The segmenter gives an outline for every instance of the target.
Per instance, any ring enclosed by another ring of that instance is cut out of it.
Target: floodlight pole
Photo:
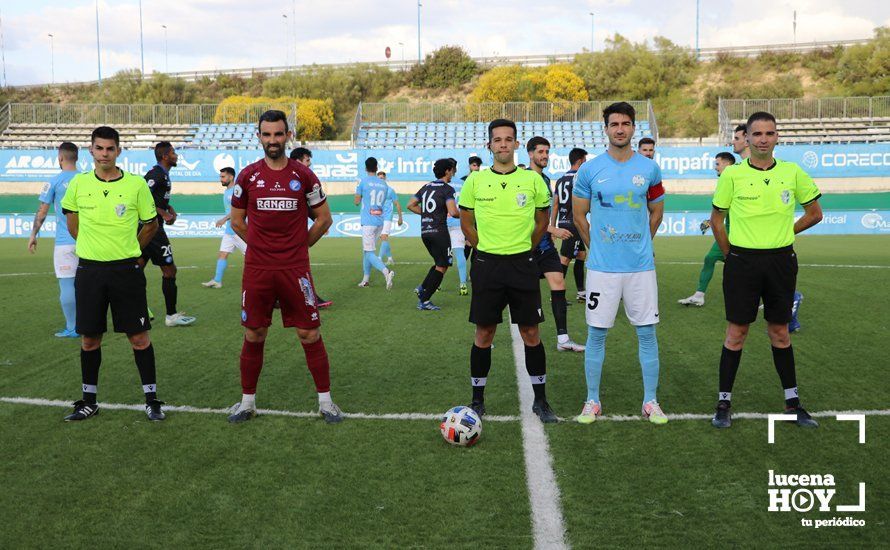
[[[418,58],[418,64],[422,63],[421,42],[421,10],[422,4],[419,0],[417,3],[417,36]]]
[[[594,27],[594,12],[589,12],[589,13],[591,17],[591,36],[590,51],[593,52],[595,48]]]
[[[699,30],[700,26],[700,0],[696,0],[696,12],[695,35],[695,44],[696,60],[699,60],[700,56]]]
[[[139,0],[139,25],[140,47],[141,68],[141,72],[143,76],[145,75],[144,58],[144,46],[143,27],[142,4],[142,0]]]
[[[286,14],[282,14],[284,24],[285,32],[285,36],[290,36],[288,21],[288,17]],[[285,50],[286,54],[286,58],[285,67],[289,66],[289,46]]]
[[[404,42],[399,42],[397,43],[401,46],[402,66],[402,71],[406,70],[405,63],[405,55]]]
[[[164,72],[169,74],[170,70],[170,64],[167,58],[167,25],[161,25],[161,28],[164,29]]]
[[[793,43],[796,44],[796,34],[797,20],[796,22],[797,16],[796,18],[797,13],[794,9],[793,16]]]
[[[54,36],[51,32],[46,35],[50,38],[51,46],[51,84],[54,84]]]
[[[98,82],[100,87],[102,83],[101,62],[101,48],[100,43],[99,20],[99,13],[98,0],[96,0],[95,3],[96,27],[97,51]]]

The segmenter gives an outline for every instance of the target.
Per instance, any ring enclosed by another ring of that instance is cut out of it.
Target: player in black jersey
[[[582,303],[586,302],[585,289],[585,280],[586,272],[584,263],[586,259],[586,249],[578,234],[573,222],[572,209],[572,189],[575,175],[580,167],[587,160],[587,152],[580,148],[573,148],[569,154],[570,170],[557,180],[555,187],[555,194],[554,207],[551,214],[551,225],[570,231],[573,235],[567,239],[563,239],[559,253],[564,275],[566,275],[571,261],[575,260],[573,272],[577,290],[577,300]]]
[[[173,258],[172,247],[163,225],[171,225],[176,221],[178,214],[170,203],[171,190],[172,186],[169,175],[170,169],[177,166],[178,156],[171,142],[163,141],[157,144],[154,149],[157,164],[144,175],[154,200],[158,215],[158,229],[148,246],[144,248],[140,263],[143,267],[149,260],[162,269],[162,289],[166,306],[165,326],[187,326],[195,322],[196,318],[177,311],[177,292],[176,279],[177,269]]]
[[[415,290],[419,299],[416,309],[434,311],[441,309],[429,300],[439,287],[448,268],[452,265],[451,250],[451,241],[447,225],[447,217],[459,218],[459,213],[454,197],[454,190],[449,183],[454,176],[456,167],[450,159],[438,159],[432,167],[436,180],[424,185],[410,200],[406,208],[421,216],[421,232],[422,240],[434,262],[423,282]]]

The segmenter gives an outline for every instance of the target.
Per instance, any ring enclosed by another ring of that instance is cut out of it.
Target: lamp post
[[[590,51],[593,52],[595,48],[594,27],[594,12],[588,12],[591,17],[591,36]]]
[[[398,42],[398,43],[401,47],[402,66],[402,70],[406,70],[405,61],[405,55],[404,42]]]
[[[50,38],[51,48],[51,83],[54,84],[54,36],[51,32],[46,35]]]
[[[288,17],[286,14],[282,14],[284,25],[285,35],[289,38],[290,34],[289,32]],[[285,49],[286,54],[286,58],[285,67],[289,66],[289,45]]]
[[[98,80],[99,87],[102,82],[101,63],[101,49],[100,44],[99,21],[99,15],[98,0],[96,0],[95,3],[96,27],[97,54]]]
[[[139,26],[140,48],[141,68],[141,72],[143,76],[145,75],[144,58],[144,48],[143,29],[142,6],[142,0],[139,0]]]
[[[695,35],[695,44],[696,60],[700,59],[700,45],[699,40],[700,18],[700,0],[696,0],[696,12]]]
[[[165,73],[169,72],[168,57],[168,29],[166,25],[161,25],[164,31],[164,40],[165,62]]]

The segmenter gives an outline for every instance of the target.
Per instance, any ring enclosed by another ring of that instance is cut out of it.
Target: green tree
[[[457,87],[468,82],[478,73],[479,69],[477,64],[464,49],[458,46],[444,46],[427,55],[423,63],[414,65],[410,71],[409,76],[412,86],[419,87],[441,89]]]

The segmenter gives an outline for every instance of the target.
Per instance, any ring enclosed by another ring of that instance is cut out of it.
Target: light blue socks
[[[365,267],[365,274],[370,276],[370,267],[372,267],[382,272],[382,273],[386,273],[387,269],[379,257],[375,255],[374,251],[365,251],[364,254],[364,258],[367,263]]]
[[[455,256],[457,265],[460,282],[460,284],[466,284],[467,279],[467,275],[466,258],[462,249],[454,251],[454,256]]]
[[[389,240],[386,240],[382,242],[380,249],[380,253],[379,258],[384,259],[391,257],[391,248]]]
[[[60,300],[61,306],[66,323],[66,330],[73,332],[75,330],[76,318],[75,278],[62,278],[58,279],[60,290]]]
[[[638,338],[638,346],[639,360],[641,365],[644,390],[644,395],[643,402],[645,403],[656,399],[656,393],[658,384],[660,365],[657,339],[655,325],[635,326]]]
[[[605,354],[605,343],[608,330],[600,328],[588,326],[588,336],[586,345],[584,366],[588,392],[587,393],[587,401],[593,400],[598,403],[600,402],[599,392],[602,370]]]
[[[217,261],[215,274],[214,279],[217,283],[222,283],[223,275],[226,269],[228,264],[227,259],[218,259]]]

